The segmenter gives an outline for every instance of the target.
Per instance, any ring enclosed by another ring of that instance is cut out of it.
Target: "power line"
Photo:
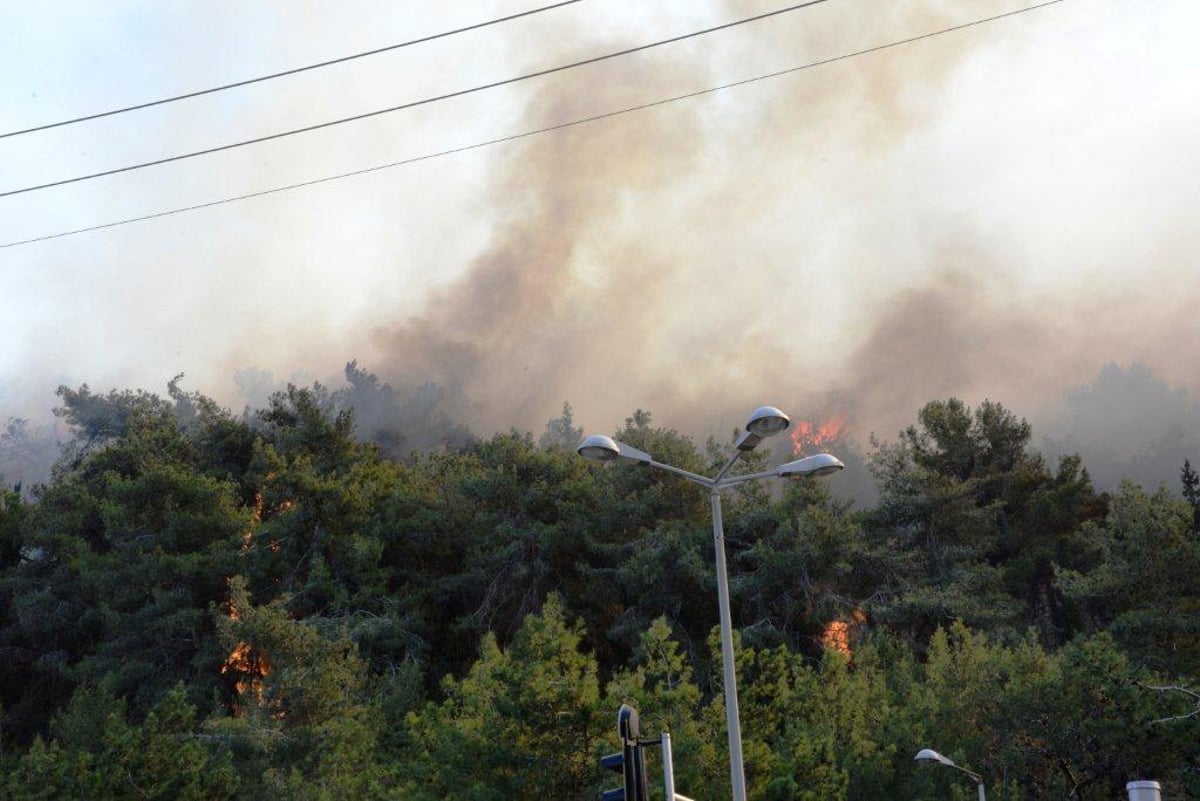
[[[296,68],[152,101],[32,127],[0,134],[0,139],[51,129],[175,102],[304,72],[436,40],[529,16],[575,3],[582,0],[564,0],[557,3],[518,13],[391,45]]]
[[[619,57],[749,23],[823,3],[829,0],[809,0],[785,8],[658,41],[477,86],[374,111],[246,140],[95,173],[4,192],[0,192],[0,198],[165,164],[313,131],[467,95]]]
[[[616,117],[714,93],[786,75],[917,42],[1054,5],[1065,0],[1049,0],[1039,4],[908,38],[781,70],[688,93],[524,132],[362,169],[189,206],[28,239],[0,244],[0,249],[35,243],[154,219],[316,185],[465,152]]]

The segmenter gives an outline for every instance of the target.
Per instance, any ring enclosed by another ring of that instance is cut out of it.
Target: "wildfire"
[[[262,491],[255,492],[249,527],[242,533],[242,546],[240,550],[241,556],[248,553],[254,548],[254,535],[263,520],[266,509]],[[293,511],[297,502],[293,499],[284,499],[275,509],[275,516],[281,516]],[[272,552],[278,552],[280,545],[279,540],[273,540],[267,545]],[[275,478],[275,472],[269,472],[265,478],[264,486],[271,483]]]
[[[800,456],[820,452],[826,450],[829,444],[843,437],[849,430],[847,418],[839,414],[822,421],[812,420],[804,420],[796,422],[790,435],[793,445],[793,455]]]
[[[261,491],[255,493],[254,500],[254,504],[251,514],[250,524],[242,536],[242,547],[240,553],[243,555],[250,551],[253,545],[254,532],[262,520],[263,508],[263,499]]]
[[[221,673],[225,674],[233,672],[241,676],[234,684],[239,694],[243,694],[248,691],[260,702],[263,697],[263,679],[270,673],[270,664],[266,657],[255,652],[248,643],[240,642],[235,647],[221,667]]]
[[[264,678],[271,672],[271,664],[266,655],[255,649],[248,642],[242,641],[237,643],[219,669],[222,676],[231,674],[236,678],[234,686],[240,697],[249,694],[259,705],[263,703],[265,695]],[[265,506],[263,493],[260,489],[255,494],[248,527],[242,534],[239,555],[244,557],[254,549],[255,535],[264,518]],[[286,499],[278,505],[277,514],[289,513],[295,505],[295,500]],[[235,622],[240,619],[236,605],[231,598],[228,604],[228,618]],[[278,539],[268,542],[269,551],[278,552],[280,545]],[[275,472],[269,472],[263,486],[271,483],[275,478]],[[233,706],[235,712],[241,707],[236,701]]]
[[[271,665],[265,655],[252,648],[249,643],[238,642],[219,669],[222,675],[231,673],[239,677],[235,682],[235,688],[240,696],[249,693],[259,704],[263,702],[265,693],[264,678],[270,673]],[[230,600],[229,605],[229,620],[234,621],[240,620],[236,605]]]
[[[826,650],[833,649],[840,652],[849,659],[852,655],[849,639],[849,625],[847,621],[836,620],[829,623],[822,636],[822,645]]]
[[[853,664],[853,655],[851,645],[851,638],[856,632],[867,620],[867,615],[862,609],[856,608],[851,611],[850,621],[842,620],[834,620],[827,625],[820,640],[824,649],[835,649],[841,653]]]

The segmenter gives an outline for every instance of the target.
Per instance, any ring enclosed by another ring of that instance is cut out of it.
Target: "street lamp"
[[[745,801],[746,795],[733,649],[732,630],[720,494],[721,489],[761,478],[819,476],[835,472],[845,467],[842,462],[827,452],[793,461],[772,470],[730,477],[729,471],[743,454],[751,451],[764,439],[788,429],[791,420],[776,407],[763,406],[750,415],[743,432],[736,441],[734,454],[713,479],[680,468],[654,461],[649,454],[604,435],[590,435],[576,448],[580,455],[591,460],[604,462],[618,459],[664,470],[710,489],[719,608],[731,779],[734,801]]]
[[[984,785],[981,775],[957,765],[950,759],[931,749],[926,748],[919,751],[914,758],[916,762],[923,764],[938,764],[955,769],[967,775],[977,783],[979,801],[986,801]]]

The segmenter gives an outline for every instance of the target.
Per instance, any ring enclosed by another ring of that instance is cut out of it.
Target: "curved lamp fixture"
[[[778,408],[769,406],[763,406],[755,410],[750,416],[744,428],[762,438],[768,437],[786,430],[790,425],[790,418]]]
[[[599,462],[610,461],[617,458],[620,452],[615,440],[605,435],[590,435],[577,448],[577,452],[586,459]]]
[[[577,452],[586,459],[603,462],[610,461],[620,458],[642,464],[650,464],[652,460],[649,454],[615,440],[611,437],[603,435],[590,435],[577,448]]]
[[[929,748],[925,748],[920,750],[913,759],[921,764],[940,764],[948,767],[959,768],[952,760]]]
[[[817,477],[831,474],[844,469],[844,463],[829,453],[821,453],[781,465],[774,471],[781,478],[795,477]]]
[[[745,426],[745,430],[734,444],[738,451],[747,452],[752,450],[765,438],[779,433],[787,429],[790,425],[790,418],[776,407],[764,406],[755,410],[750,416]]]

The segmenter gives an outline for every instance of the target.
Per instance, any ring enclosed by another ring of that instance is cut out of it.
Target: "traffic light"
[[[620,788],[604,791],[600,797],[600,801],[624,801],[628,798],[637,798],[633,793],[626,794],[630,790],[629,783],[630,775],[625,769],[626,763],[624,749],[623,751],[607,755],[601,758],[601,767],[623,774],[625,781],[624,785]]]
[[[605,791],[601,795],[601,801],[649,801],[648,782],[643,747],[638,740],[640,734],[637,710],[627,705],[622,705],[618,713],[618,730],[622,743],[622,751],[602,757],[600,761],[602,767],[623,774],[623,784],[621,788]]]

